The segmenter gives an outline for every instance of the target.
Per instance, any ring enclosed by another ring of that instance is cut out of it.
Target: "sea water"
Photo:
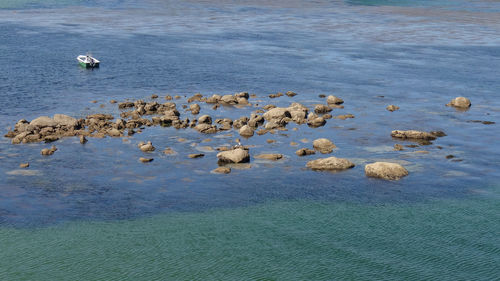
[[[0,278],[9,280],[100,279],[201,279],[409,279],[490,280],[499,276],[499,218],[498,191],[500,147],[498,143],[500,44],[500,4],[492,1],[258,1],[247,3],[222,1],[2,1],[0,7],[0,125],[2,136],[19,120],[60,113],[78,117],[101,112],[119,115],[119,110],[108,100],[145,99],[158,93],[160,103],[166,94],[181,95],[180,104],[197,91],[205,95],[247,91],[258,96],[249,102],[285,106],[298,101],[310,107],[325,101],[318,94],[333,94],[345,99],[345,108],[332,114],[355,114],[355,119],[331,119],[323,128],[289,125],[289,131],[244,139],[242,143],[252,145],[251,153],[283,153],[286,159],[273,163],[252,159],[250,169],[235,169],[228,175],[215,175],[209,172],[218,166],[214,152],[206,151],[203,159],[187,159],[187,154],[203,151],[202,146],[233,145],[238,132],[204,136],[192,130],[152,127],[124,142],[121,138],[92,139],[82,147],[75,137],[54,142],[59,150],[49,158],[39,155],[44,143],[12,145],[7,137],[0,140]],[[316,172],[305,169],[305,162],[322,156],[299,158],[294,153],[299,147],[310,147],[314,138],[329,137],[337,146],[334,156],[349,158],[357,167],[341,173]],[[448,134],[431,145],[393,152],[394,141],[389,135],[393,129],[441,130]],[[363,165],[376,161],[393,161],[403,164],[411,174],[393,183],[364,177]],[[247,115],[251,109],[202,107],[202,114],[234,118]],[[153,162],[144,165],[136,160],[145,155],[136,148],[137,142],[150,140],[157,148]],[[103,63],[99,69],[89,70],[78,67],[76,56],[89,51]],[[473,106],[466,112],[443,106],[456,96],[470,97]],[[293,98],[267,99],[267,94],[291,90],[299,94]],[[161,155],[164,147],[173,147],[177,154],[172,156]],[[394,103],[402,109],[391,113],[384,108]],[[20,162],[30,162],[30,169],[17,168]],[[488,126],[476,121],[496,122]]]

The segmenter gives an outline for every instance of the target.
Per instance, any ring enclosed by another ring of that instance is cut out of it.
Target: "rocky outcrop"
[[[374,177],[389,180],[398,180],[403,177],[409,174],[407,170],[402,166],[400,164],[387,162],[377,162],[370,164],[365,165],[365,174],[370,177]]]
[[[465,97],[457,97],[449,102],[446,106],[451,106],[462,109],[468,109],[471,105],[471,100]]]
[[[314,160],[307,162],[306,167],[310,168],[314,170],[343,170],[347,169],[352,168],[355,166],[352,162],[347,159],[334,157],[330,157],[326,158],[323,158]]]
[[[433,134],[426,132],[414,130],[408,130],[404,131],[400,130],[395,130],[391,132],[391,136],[395,138],[405,139],[414,140],[434,140],[437,138]]]
[[[224,163],[246,163],[250,161],[250,157],[249,152],[247,149],[239,148],[221,152],[217,154],[217,158],[219,159],[219,163],[223,164]]]
[[[313,148],[323,154],[327,154],[332,152],[334,148],[336,148],[335,144],[334,144],[329,140],[325,138],[321,138],[313,141]]]

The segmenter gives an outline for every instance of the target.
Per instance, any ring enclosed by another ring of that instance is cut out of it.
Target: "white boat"
[[[87,68],[95,68],[99,67],[100,61],[88,54],[86,55],[80,55],[77,57],[78,63],[79,61],[80,66]]]

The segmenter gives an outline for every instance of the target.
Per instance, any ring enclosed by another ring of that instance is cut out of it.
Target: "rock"
[[[47,127],[56,127],[58,124],[55,120],[47,116],[41,116],[31,121],[30,124],[31,125],[34,127],[40,128]]]
[[[412,130],[403,131],[397,130],[395,130],[391,132],[391,136],[397,138],[405,139],[424,140],[433,140],[437,137],[429,133],[420,131]]]
[[[165,98],[165,100],[170,101],[168,100],[172,100],[172,96],[170,95],[166,95]]]
[[[215,125],[205,124],[207,123],[203,123],[195,126],[194,129],[201,133],[212,134],[217,132],[217,128]]]
[[[325,138],[321,138],[313,141],[313,148],[318,151],[324,154],[331,153],[336,146],[329,140]]]
[[[466,109],[470,107],[471,106],[471,102],[468,98],[464,97],[458,97],[454,99],[450,101],[451,102],[445,105],[448,106],[452,106],[457,108]]]
[[[278,120],[280,121],[286,118],[291,118],[291,115],[288,109],[286,108],[281,108],[277,107],[271,109],[265,113],[263,114],[263,118],[268,121],[273,120]]]
[[[283,158],[283,154],[259,154],[254,157],[258,159],[270,160],[275,161]]]
[[[241,127],[239,131],[239,134],[244,137],[250,137],[254,135],[254,131],[250,126],[246,125],[245,125]]]
[[[167,155],[173,155],[178,154],[171,148],[166,148],[167,149],[163,150],[163,153]]]
[[[205,155],[201,153],[196,153],[198,154],[189,154],[188,157],[193,159],[194,158],[200,158],[205,156]]]
[[[229,174],[231,172],[231,168],[227,167],[219,167],[211,171],[214,173],[225,174]]]
[[[155,159],[151,158],[148,158],[140,157],[139,160],[140,161],[144,163],[151,162]]]
[[[155,150],[155,148],[152,144],[151,141],[149,141],[145,144],[143,144],[139,146],[140,150],[144,152],[151,152]]]
[[[115,128],[113,128],[109,130],[108,129],[107,133],[109,136],[114,137],[119,137],[121,136],[121,132],[117,129]]]
[[[392,112],[398,110],[399,108],[398,106],[394,105],[390,105],[386,107],[387,110]]]
[[[290,146],[298,146],[299,144],[299,143],[292,141],[291,143],[290,141]]]
[[[319,127],[325,125],[326,123],[325,119],[323,117],[319,117],[315,114],[313,113],[309,113],[307,120],[308,127],[309,126],[314,128]]]
[[[334,118],[338,119],[343,120],[350,118],[354,118],[356,117],[352,114],[346,114],[344,115],[339,115]]]
[[[47,143],[53,142],[59,140],[59,137],[54,135],[49,135],[45,137],[44,136],[43,140],[46,144]],[[32,140],[34,141],[39,141],[39,137],[35,137],[36,138]]]
[[[344,103],[344,101],[342,99],[332,95],[329,95],[327,98],[327,103],[330,104],[334,104],[338,105]]]
[[[269,97],[271,98],[275,98],[283,96],[283,93],[279,92],[275,94],[270,94]]]
[[[449,159],[455,158],[455,156],[450,154],[451,155],[448,155],[444,158]]]
[[[119,109],[122,109],[134,107],[134,103],[132,102],[121,102],[123,103],[119,103],[118,106]]]
[[[50,149],[46,148],[41,150],[41,154],[44,155],[50,155],[54,154],[55,151],[57,151],[57,148],[54,146],[53,145]]]
[[[343,170],[351,168],[355,166],[354,163],[353,163],[346,159],[342,158],[333,157],[330,157],[326,158],[322,158],[314,160],[307,162],[306,166],[314,170]]]
[[[302,148],[300,149],[295,152],[297,156],[303,156],[315,154],[315,150],[313,150],[305,148]]]
[[[446,133],[445,133],[442,131],[432,131],[429,133],[436,137],[442,137],[447,136]]]
[[[322,114],[327,113],[332,111],[332,108],[328,107],[330,106],[319,104],[321,105],[316,105],[314,109],[314,112],[318,114]]]
[[[203,115],[199,117],[198,122],[200,124],[212,124],[212,118],[208,115]]]
[[[159,97],[158,96],[157,94],[153,94],[152,96],[151,94],[151,99],[155,99]]]
[[[276,105],[270,104],[268,105],[266,105],[262,107],[264,110],[269,111],[269,110],[277,107]]]
[[[192,114],[197,115],[195,114],[199,114],[200,110],[200,106],[197,104],[192,104],[189,106],[189,110],[190,110]]]
[[[118,102],[115,100],[110,100],[109,102],[112,104],[116,104]]]
[[[297,95],[296,93],[291,91],[287,91],[285,94],[289,97],[293,97]]]
[[[61,114],[56,114],[53,116],[53,120],[60,126],[61,126],[69,128],[74,128],[78,126],[78,120],[74,118],[67,115]]]
[[[25,168],[29,167],[29,163],[28,162],[26,163],[20,163],[19,167],[21,168]]]
[[[403,177],[408,175],[408,171],[402,166],[400,164],[387,162],[377,162],[370,164],[365,165],[365,174],[370,177],[374,177],[389,180],[397,180]]]
[[[219,159],[219,163],[245,163],[249,162],[250,158],[250,156],[248,150],[240,148],[235,149],[221,152],[217,154],[217,158]]]
[[[267,139],[266,142],[270,144],[273,143],[275,143],[277,141],[272,139]]]
[[[298,124],[302,124],[306,123],[306,118],[308,114],[308,108],[305,106],[299,103],[292,103],[287,109],[290,113],[292,121],[296,122]]]
[[[231,95],[225,95],[221,97],[220,102],[227,104],[228,104],[232,105],[237,104],[237,98],[235,96]]]
[[[399,151],[404,150],[403,146],[400,144],[395,144],[394,146],[394,150],[397,151]]]

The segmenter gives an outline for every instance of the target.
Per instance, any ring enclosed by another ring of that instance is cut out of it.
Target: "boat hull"
[[[99,62],[93,64],[81,62],[79,62],[79,64],[81,67],[88,68],[99,68]]]

